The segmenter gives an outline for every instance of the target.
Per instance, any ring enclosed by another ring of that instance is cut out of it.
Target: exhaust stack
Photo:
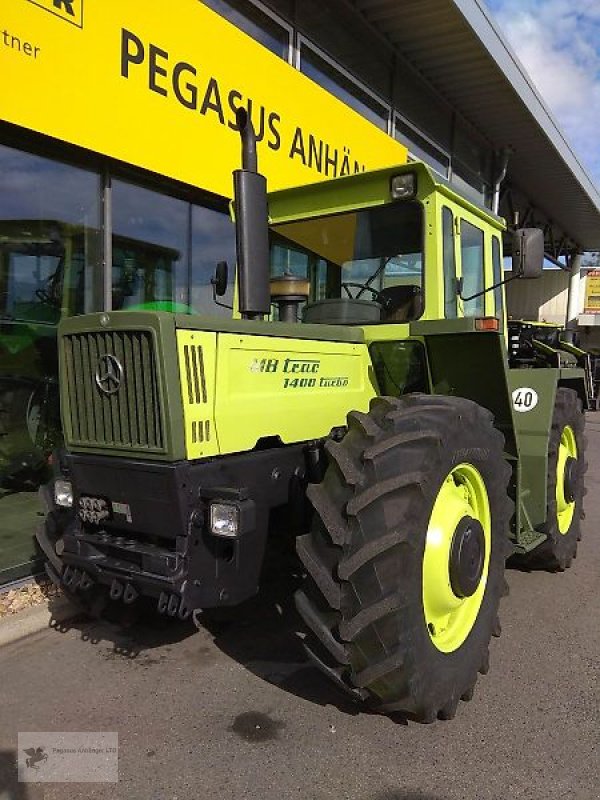
[[[259,318],[269,314],[271,305],[269,282],[270,275],[269,258],[268,220],[266,178],[257,171],[257,160],[256,137],[251,120],[245,109],[239,109],[236,114],[236,123],[241,135],[242,149],[242,169],[233,171],[237,258],[239,291],[239,310],[242,318],[249,319]]]

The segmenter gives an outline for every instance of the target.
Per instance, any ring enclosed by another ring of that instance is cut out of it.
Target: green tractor
[[[54,580],[89,607],[103,597],[126,604],[152,597],[160,613],[184,619],[204,609],[237,605],[258,591],[270,519],[277,508],[280,532],[301,526],[295,545],[306,575],[295,601],[304,625],[306,651],[317,666],[354,698],[376,709],[424,722],[453,717],[460,699],[470,699],[478,674],[488,671],[490,638],[500,632],[498,607],[505,590],[504,567],[509,555],[546,568],[564,570],[576,555],[582,512],[584,460],[584,373],[577,367],[509,369],[502,290],[503,220],[464,198],[420,162],[267,194],[265,178],[257,172],[255,138],[241,112],[243,168],[234,173],[237,272],[234,319],[155,312],[108,311],[63,320],[59,333],[61,405],[66,451],[57,461],[61,472],[45,493],[50,513],[38,536]],[[543,262],[542,232],[523,228],[513,233],[513,274],[527,279],[538,275]],[[214,278],[215,299],[225,291],[228,270],[221,262]]]
[[[533,321],[508,319],[508,354],[510,367],[524,368],[577,366],[584,370],[586,389],[586,410],[598,410],[600,384],[598,362],[598,356],[584,350],[579,346],[577,333],[558,324],[541,321]]]

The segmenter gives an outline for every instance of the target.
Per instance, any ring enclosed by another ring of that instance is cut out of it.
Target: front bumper
[[[299,445],[236,455],[202,462],[181,462],[170,464],[84,455],[68,455],[65,464],[74,492],[74,511],[66,513],[51,507],[46,524],[37,532],[38,541],[50,560],[52,572],[70,592],[86,592],[98,585],[107,587],[112,598],[130,602],[141,596],[156,598],[158,611],[184,618],[194,609],[237,604],[257,593],[268,530],[269,512],[274,507],[302,501],[307,461],[307,447]],[[242,515],[245,522],[236,539],[213,536],[209,531],[210,502],[232,500],[252,512]],[[83,521],[77,511],[83,498],[99,499],[110,516],[98,522]],[[299,509],[291,512],[292,519],[303,512]],[[46,502],[52,504],[51,496],[45,492]],[[58,515],[64,524],[53,524]]]

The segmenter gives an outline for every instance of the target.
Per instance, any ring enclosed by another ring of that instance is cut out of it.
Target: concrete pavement
[[[289,609],[291,576],[279,567],[273,570],[263,594],[227,620],[208,619],[202,632],[187,624],[168,624],[155,618],[125,626],[74,619],[26,636],[0,648],[0,800],[69,800],[73,799],[182,800],[201,798],[280,800],[290,798],[324,800],[599,800],[600,791],[600,413],[588,418],[588,493],[580,554],[569,571],[558,574],[507,571],[511,592],[502,605],[503,636],[493,642],[490,674],[480,679],[472,703],[462,703],[455,720],[427,726],[398,724],[385,717],[359,712],[306,662],[293,633],[295,621]],[[17,731],[119,731],[119,784],[15,784],[14,766]]]

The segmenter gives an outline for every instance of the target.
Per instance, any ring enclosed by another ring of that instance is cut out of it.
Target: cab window
[[[461,257],[462,293],[463,297],[470,297],[484,291],[485,286],[484,277],[484,231],[465,220],[461,220],[461,232],[460,241]],[[463,310],[464,316],[475,316],[484,314],[485,298],[483,294],[470,300],[463,300]]]
[[[500,241],[495,235],[492,239],[492,253],[493,279],[495,287],[494,291],[495,315],[502,318],[503,312],[503,287],[498,285],[503,279],[503,274]]]
[[[452,212],[448,207],[444,207],[442,211],[442,238],[443,260],[444,288],[444,299],[445,319],[457,318],[456,266],[454,231],[454,216]]]

